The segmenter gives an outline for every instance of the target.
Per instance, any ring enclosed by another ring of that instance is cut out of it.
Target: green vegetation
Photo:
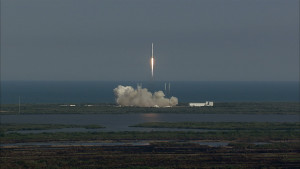
[[[0,161],[2,169],[19,168],[27,168],[34,169],[45,168],[58,169],[62,168],[67,169],[83,169],[87,168],[92,169],[122,168],[141,169],[183,169],[206,168],[295,168],[299,168],[300,159],[299,156],[299,146],[294,144],[286,148],[275,148],[284,144],[275,144],[267,148],[253,145],[241,145],[236,144],[231,147],[215,147],[203,146],[195,144],[179,144],[173,143],[169,144],[163,143],[156,143],[145,146],[108,146],[104,147],[98,146],[70,146],[60,147],[51,146],[47,147],[45,146],[9,147],[1,149],[1,156]]]
[[[286,150],[292,149],[297,150],[299,150],[300,148],[300,146],[299,141],[297,142],[278,142],[262,144],[257,144],[241,142],[233,142],[228,144],[228,146],[230,146],[234,148],[235,149],[265,149],[265,150],[269,149]]]
[[[45,130],[54,129],[71,128],[80,128],[93,129],[104,128],[103,126],[97,125],[76,125],[68,124],[70,125],[62,124],[19,124],[5,123],[1,123],[0,126],[0,132],[3,133],[7,132],[8,131],[12,131],[29,130]]]
[[[300,114],[300,104],[296,102],[258,102],[260,103],[251,102],[239,103],[241,102],[232,103],[215,103],[213,107],[190,107],[186,104],[181,104],[181,106],[174,107],[168,108],[151,108],[129,107],[119,107],[114,104],[96,104],[92,106],[85,106],[88,104],[78,104],[74,107],[70,106],[63,106],[59,104],[21,104],[21,114],[78,114],[82,113],[87,114],[113,114],[136,113],[191,113],[214,114]],[[0,114],[18,114],[18,104],[5,104],[2,105]]]
[[[121,142],[141,140],[149,140],[150,145],[146,145],[132,146],[128,145],[116,146],[72,146],[55,145],[47,146],[30,145],[20,146],[7,146],[1,147],[1,154],[0,161],[2,169],[15,168],[30,168],[34,169],[43,168],[60,169],[58,168],[73,169],[81,169],[88,168],[92,169],[109,168],[118,168],[147,169],[154,168],[158,169],[189,168],[297,168],[300,163],[299,153],[300,145],[300,137],[299,123],[239,123],[233,122],[229,123],[221,122],[216,123],[212,122],[206,123],[182,122],[180,123],[146,123],[140,125],[151,126],[164,127],[201,128],[213,129],[217,131],[201,132],[163,131],[141,132],[136,131],[126,132],[84,132],[62,133],[58,132],[54,133],[31,133],[25,134],[6,132],[11,131],[27,129],[43,129],[57,127],[79,127],[76,125],[53,125],[17,124],[6,124],[1,126],[3,130],[0,135],[1,144],[11,143],[42,142],[70,142],[74,141],[85,142]],[[196,143],[201,141],[206,142],[229,142],[228,146],[216,147],[212,147]]]
[[[30,133],[26,134],[14,133],[2,133],[0,137],[2,143],[27,142],[37,142],[60,141],[89,141],[112,140],[116,141],[121,140],[221,140],[232,141],[255,142],[284,141],[291,140],[299,140],[300,132],[292,130],[288,131],[272,130],[255,130],[251,131],[243,130],[238,130],[236,131],[222,131],[200,132],[185,132],[177,131],[173,132],[165,131],[141,132],[134,131],[130,132],[83,132],[61,133]]]
[[[199,132],[193,131],[186,132],[182,131],[163,131],[141,132],[136,131],[124,132],[80,132],[64,133],[60,132],[50,133],[17,133],[13,131],[26,130],[42,130],[66,128],[103,128],[98,125],[73,125],[51,124],[1,124],[0,137],[1,144],[12,143],[47,142],[121,142],[141,140],[149,140],[150,145],[131,146],[127,145],[117,146],[73,146],[56,145],[46,146],[33,145],[15,146],[1,146],[0,169],[17,168],[24,168],[79,169],[88,168],[92,169],[109,168],[155,169],[182,168],[298,168],[300,163],[299,153],[300,145],[300,122],[293,123],[229,122],[183,122],[173,123],[163,122],[161,123],[146,123],[135,125],[135,127],[144,127],[206,129],[210,129],[214,131]],[[149,108],[127,107],[117,107],[112,104],[104,104],[91,106],[79,105],[72,107],[55,104],[27,104],[21,106],[21,114],[39,114],[112,113],[118,114],[123,113],[197,113],[224,114],[300,114],[299,103],[216,103],[214,107],[187,107],[187,105],[171,108]],[[0,114],[18,114],[18,105],[3,105]],[[206,142],[229,142],[228,146],[214,147],[196,144],[201,141]]]
[[[174,128],[193,129],[199,129],[220,130],[299,130],[300,128],[300,122],[171,122],[148,122],[146,123],[138,124],[130,127],[136,127],[157,128]]]
[[[180,122],[176,123],[160,122],[153,123],[145,123],[134,126],[145,127],[164,127],[175,128],[212,129],[217,131],[200,132],[194,131],[187,132],[181,131],[163,131],[141,132],[136,131],[126,132],[80,132],[64,133],[60,132],[52,133],[29,133],[25,134],[15,133],[7,133],[7,131],[32,130],[40,130],[76,127],[77,128],[102,128],[102,126],[96,125],[72,125],[50,124],[1,124],[1,131],[0,138],[3,143],[22,142],[65,141],[85,141],[108,140],[116,140],[114,141],[123,140],[217,140],[236,141],[251,142],[255,141],[260,142],[295,140],[299,140],[300,130],[300,122],[289,123],[269,122],[268,123],[262,122],[249,122],[245,123],[235,122]]]

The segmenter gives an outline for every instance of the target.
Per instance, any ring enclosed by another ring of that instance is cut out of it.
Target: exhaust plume
[[[152,44],[152,54],[150,62],[151,70],[152,79],[153,79],[154,71],[154,58],[153,51],[154,53],[153,46],[153,42]]]
[[[149,89],[139,87],[136,89],[130,86],[125,86],[119,85],[118,87],[113,90],[116,97],[116,101],[119,105],[123,106],[127,106],[148,107],[170,107],[174,106],[178,104],[178,98],[174,97],[169,98],[171,99],[165,98],[165,94],[161,91],[156,92],[152,93],[147,90]]]

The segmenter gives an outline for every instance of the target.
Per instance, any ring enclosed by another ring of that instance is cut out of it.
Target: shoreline
[[[208,106],[204,107],[189,107],[187,103],[181,103],[177,106],[173,107],[164,107],[160,108],[150,107],[121,107],[114,104],[101,103],[95,104],[88,103],[74,104],[20,104],[20,108],[18,104],[1,104],[1,110],[0,115],[19,114],[131,114],[154,113],[162,113],[169,114],[167,113],[184,114],[293,114],[300,115],[300,102],[215,102],[213,107]]]

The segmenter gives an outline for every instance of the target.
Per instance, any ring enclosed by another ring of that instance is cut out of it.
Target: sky
[[[160,81],[299,81],[299,0],[293,0],[25,0],[1,0],[1,80],[52,81],[146,81],[151,79],[150,59],[151,53],[151,43],[154,43],[154,54],[155,60],[154,79]]]

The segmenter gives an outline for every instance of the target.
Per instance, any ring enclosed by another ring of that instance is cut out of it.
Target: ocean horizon
[[[143,88],[147,88],[151,92],[162,90],[168,98],[172,96],[178,97],[179,103],[198,102],[212,101],[217,102],[299,102],[299,81],[1,81],[1,104],[17,104],[20,96],[22,103],[33,104],[56,103],[60,104],[77,103],[115,103],[115,98],[113,90],[115,88],[119,85],[137,87],[137,84],[141,84]],[[169,82],[170,84],[170,92],[169,89]]]

